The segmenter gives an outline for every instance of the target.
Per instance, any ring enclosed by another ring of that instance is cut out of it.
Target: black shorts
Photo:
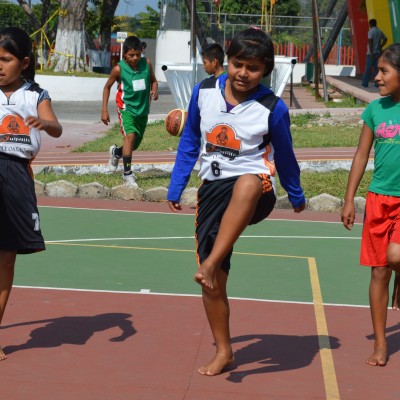
[[[198,197],[196,219],[196,236],[197,258],[200,264],[206,259],[211,252],[213,245],[217,235],[222,217],[229,204],[232,194],[234,186],[238,177],[215,181],[207,181],[202,184],[198,191]],[[259,177],[263,184],[264,191],[258,203],[253,217],[249,225],[258,223],[268,217],[275,205],[276,199],[272,186],[268,186],[269,177],[264,175]],[[223,261],[221,267],[224,271],[228,273],[230,268],[230,260],[232,253],[233,247]]]
[[[39,217],[34,186],[34,180],[31,174],[30,169],[29,161],[21,158],[0,153],[0,250],[16,251],[19,254],[26,254],[45,250],[44,240],[41,233]]]

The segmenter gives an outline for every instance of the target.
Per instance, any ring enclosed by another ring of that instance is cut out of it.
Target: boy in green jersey
[[[150,100],[158,100],[158,83],[153,70],[151,63],[148,58],[142,56],[142,42],[136,36],[130,36],[125,41],[123,45],[123,58],[118,64],[114,66],[106,83],[103,90],[103,99],[101,119],[104,124],[108,125],[110,118],[107,107],[112,85],[117,81],[118,87],[116,98],[117,109],[121,132],[124,137],[124,141],[123,146],[119,147],[115,145],[110,147],[110,152],[109,169],[113,172],[117,171],[119,159],[122,158],[123,162],[123,178],[126,184],[132,187],[138,187],[131,169],[132,157],[132,152],[138,148],[142,140],[147,123],[150,107]]]

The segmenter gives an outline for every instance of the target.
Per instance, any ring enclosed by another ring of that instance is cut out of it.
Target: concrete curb
[[[104,186],[97,182],[94,182],[78,186],[64,180],[60,180],[43,185],[41,181],[35,180],[35,191],[38,196],[43,196],[69,198],[104,199],[133,200],[137,201],[160,202],[167,202],[166,198],[168,189],[165,187],[157,187],[145,190],[139,187],[135,188],[122,185],[110,188]],[[317,196],[307,199],[306,209],[313,211],[322,211],[327,212],[340,213],[344,200],[325,193]],[[189,187],[183,193],[181,200],[181,204],[192,206],[196,204],[197,198],[197,188]],[[278,197],[275,208],[280,209],[290,209],[292,208],[287,195]],[[366,199],[361,197],[355,197],[355,204],[356,212],[364,213]]]

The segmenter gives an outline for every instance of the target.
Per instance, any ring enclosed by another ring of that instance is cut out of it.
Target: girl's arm
[[[168,189],[167,199],[170,209],[175,212],[179,211],[181,209],[180,200],[182,194],[190,178],[190,175],[196,163],[199,156],[201,140],[200,123],[200,111],[197,103],[199,90],[199,84],[194,87],[188,110],[188,115],[182,135],[179,144],[175,164],[171,176],[171,180]]]
[[[374,135],[373,131],[364,122],[362,129],[357,149],[353,159],[351,169],[349,174],[346,192],[344,200],[344,205],[342,209],[341,218],[342,222],[346,229],[351,230],[355,219],[355,213],[354,198],[360,182],[364,174],[367,163],[368,163],[370,151],[373,143]]]
[[[273,112],[272,118],[269,119],[270,123],[269,129],[271,134],[271,141],[275,152],[274,159],[280,182],[282,186],[288,194],[289,201],[292,205],[295,212],[300,212],[304,210],[306,201],[300,181],[300,169],[294,153],[292,142],[292,138],[290,130],[290,119],[288,111],[282,100],[279,100]]]
[[[33,127],[37,129],[45,131],[49,135],[56,138],[61,136],[62,132],[62,127],[52,109],[51,102],[49,99],[43,99],[38,105],[38,117],[31,116],[25,117],[25,122],[29,127]]]

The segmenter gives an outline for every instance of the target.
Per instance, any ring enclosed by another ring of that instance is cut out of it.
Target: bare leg
[[[14,252],[0,250],[0,325],[2,320],[4,313],[12,287],[14,275],[14,268],[16,257],[16,253]],[[1,361],[7,358],[0,346],[0,361]]]
[[[400,244],[395,243],[391,242],[388,247],[387,253],[388,267],[395,271],[395,275],[393,291],[392,296],[392,309],[396,310],[400,309],[400,290],[399,292],[400,286]]]
[[[214,339],[216,347],[216,353],[212,359],[205,365],[199,368],[198,372],[203,375],[212,376],[220,374],[224,368],[231,364],[234,360],[230,339],[230,335],[229,322],[230,312],[226,289],[226,285],[228,276],[220,267],[216,273],[215,282],[215,286],[212,290],[204,285],[203,290],[203,302],[207,316]]]
[[[400,273],[396,272],[395,274],[393,290],[392,297],[392,309],[395,310],[399,310],[400,308],[400,289],[399,291],[400,285]]]
[[[125,156],[131,156],[132,154],[133,149],[133,145],[135,141],[136,135],[133,133],[129,133],[124,137],[124,141],[122,151],[122,155]]]
[[[220,227],[211,253],[201,265],[195,274],[194,278],[197,283],[212,289],[216,271],[225,257],[233,246],[235,242],[251,220],[253,216],[258,202],[262,194],[262,184],[258,177],[248,174],[240,177],[235,183],[231,199],[227,208],[222,218]]]
[[[389,291],[388,289],[392,270],[386,267],[373,267],[371,273],[371,278],[369,291],[371,315],[374,333],[375,335],[374,350],[371,356],[366,360],[367,364],[374,366],[384,366],[387,362],[387,345],[385,333],[387,314],[387,310],[389,295]]]

